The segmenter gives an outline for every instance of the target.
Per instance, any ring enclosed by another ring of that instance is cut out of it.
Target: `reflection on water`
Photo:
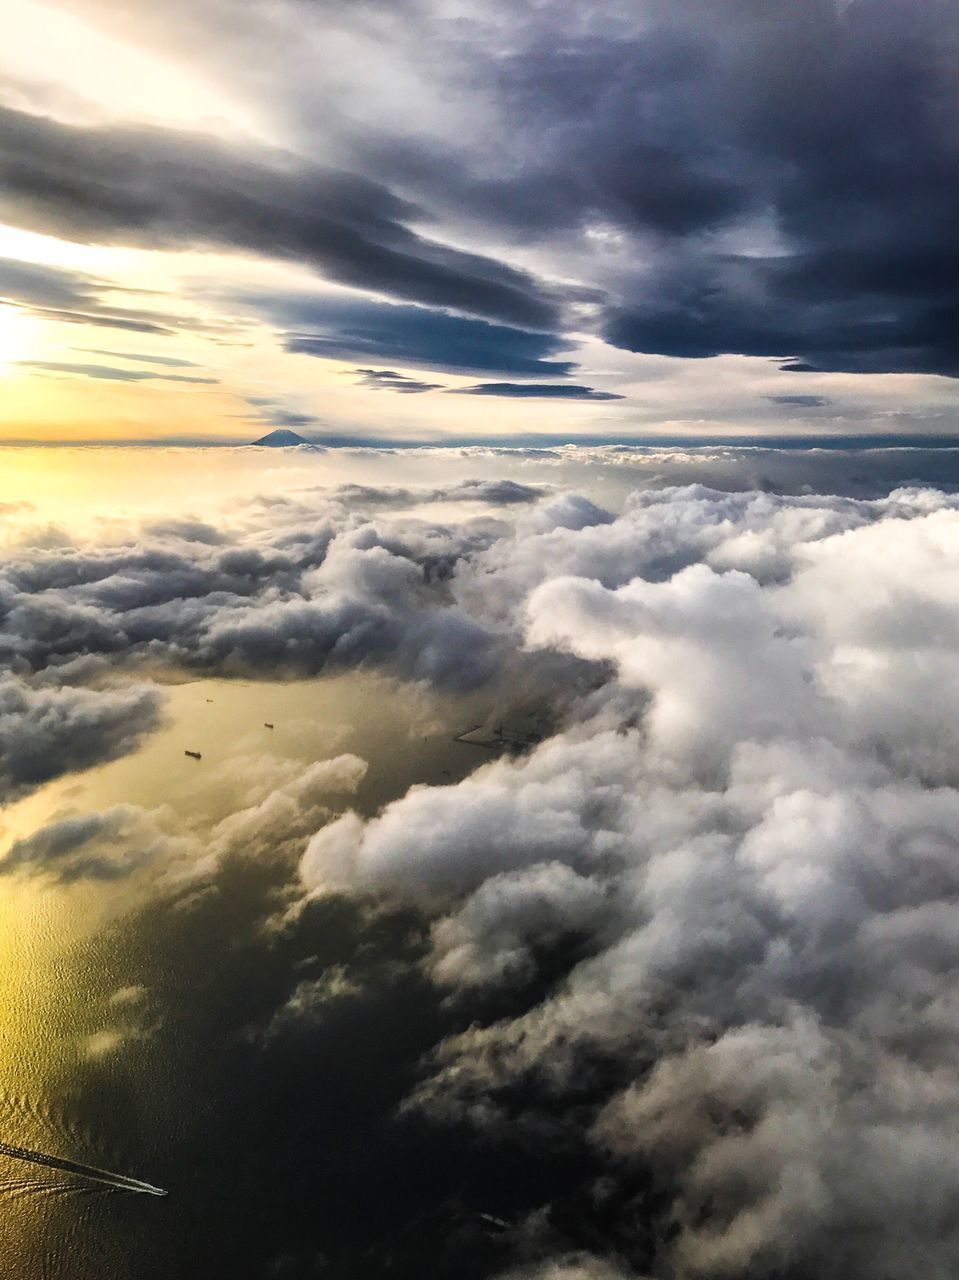
[[[9,807],[2,821],[12,835],[34,829],[58,810],[102,808],[120,801],[149,808],[173,804],[181,823],[211,823],[262,796],[283,774],[283,762],[309,763],[351,751],[369,761],[370,769],[356,801],[361,808],[375,808],[425,774],[441,776],[452,760],[467,768],[476,764],[475,752],[449,744],[450,737],[474,717],[484,718],[489,698],[452,699],[399,685],[374,673],[333,675],[312,681],[192,681],[164,687],[164,725],[138,752],[81,775],[69,775],[46,786],[42,792]],[[187,750],[200,753],[200,762],[185,755]]]
[[[301,1161],[296,1177],[312,1187],[323,1153],[298,1149],[294,1129],[311,1132],[316,1121],[277,1115],[282,1144],[270,1143],[271,1118],[256,1108],[277,1101],[280,1082],[264,1078],[263,1035],[295,985],[344,962],[354,968],[394,963],[408,941],[368,938],[353,908],[327,906],[308,913],[290,936],[271,936],[269,921],[283,909],[296,839],[278,863],[256,860],[254,845],[233,844],[221,866],[205,864],[209,835],[221,818],[258,804],[314,761],[350,752],[369,760],[370,768],[354,796],[331,794],[326,802],[334,812],[349,803],[369,813],[416,782],[460,778],[478,763],[474,749],[451,741],[452,735],[489,714],[481,698],[451,700],[402,688],[382,676],[350,675],[289,684],[200,681],[167,686],[165,725],[137,754],[53,783],[7,810],[0,850],[67,814],[103,811],[121,803],[153,814],[168,836],[153,859],[114,879],[80,876],[66,883],[40,868],[0,876],[0,1141],[108,1168],[170,1188],[170,1203],[83,1185],[62,1173],[26,1167],[0,1156],[0,1275],[20,1280],[194,1276],[197,1258],[233,1260],[222,1274],[239,1275],[240,1221],[257,1208],[283,1223],[285,1216],[259,1182],[265,1168],[282,1184],[291,1158]],[[376,1082],[379,1054],[403,1051],[403,1038],[419,1034],[396,1027],[396,1013],[379,1009],[375,1031],[366,1023],[341,1045],[365,1081],[362,1107],[375,1114],[397,1081]],[[403,1020],[412,1028],[425,998],[412,991],[404,1001]],[[343,1065],[334,1058],[325,1068],[344,1088]],[[297,1106],[315,1102],[307,1089]],[[200,1246],[204,1230],[216,1244]]]
[[[109,680],[152,678],[164,686],[163,724],[135,753],[81,773],[67,773],[7,807],[0,819],[0,1141],[126,1174],[169,1189],[168,1200],[135,1196],[0,1157],[0,1280],[240,1280],[244,1277],[422,1277],[424,1240],[459,1241],[455,1260],[430,1271],[463,1280],[496,1272],[495,1247],[463,1207],[464,1190],[485,1174],[483,1161],[395,1118],[429,1048],[472,1015],[446,1007],[418,970],[427,925],[411,910],[377,910],[335,899],[291,911],[296,863],[310,833],[347,804],[369,813],[415,784],[456,782],[490,755],[453,737],[474,724],[496,725],[521,695],[511,689],[453,698],[362,672],[297,681],[182,680],[182,672],[110,671]],[[265,502],[317,505],[317,490],[355,483],[391,486],[387,509],[436,519],[500,520],[501,509],[456,498],[456,481],[502,472],[497,458],[290,451],[277,455],[249,450],[8,450],[0,480],[0,543],[12,549],[136,541],[151,521],[197,517],[257,535]],[[310,765],[350,753],[369,763],[342,783],[298,788]],[[70,850],[61,835],[92,816],[101,824]],[[560,478],[552,461],[521,479],[549,487]],[[364,509],[362,490],[340,498],[350,515]],[[486,1186],[475,1192],[479,1206],[497,1209]],[[498,1165],[491,1176],[499,1195],[508,1183]]]

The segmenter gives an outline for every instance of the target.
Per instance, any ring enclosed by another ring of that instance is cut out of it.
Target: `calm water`
[[[129,1195],[0,1158],[0,1275],[23,1278],[307,1274],[322,1265],[318,1242],[329,1236],[334,1252],[356,1259],[359,1239],[394,1230],[395,1201],[385,1225],[368,1229],[390,1160],[370,1144],[398,1140],[390,1116],[442,1015],[404,966],[410,934],[387,917],[369,922],[342,904],[319,906],[278,927],[295,864],[288,854],[235,843],[215,870],[196,865],[218,820],[257,801],[289,761],[304,763],[353,751],[371,762],[356,797],[329,796],[333,811],[350,802],[368,813],[415,782],[460,777],[476,764],[475,751],[450,741],[451,734],[483,715],[481,702],[416,695],[376,676],[346,676],[293,684],[202,681],[168,687],[165,725],[138,754],[55,783],[7,810],[5,842],[62,813],[102,810],[119,801],[159,813],[166,831],[189,839],[123,880],[56,884],[47,879],[7,875],[0,886],[0,1139],[144,1178],[170,1190],[167,1201]],[[377,978],[369,998],[355,997],[301,1028],[270,1023],[297,985],[342,965]],[[199,763],[183,756],[186,748],[202,753]]]
[[[23,1280],[188,1280],[198,1277],[401,1276],[490,1274],[502,1252],[498,1237],[477,1213],[528,1210],[531,1196],[555,1195],[556,1160],[538,1185],[526,1160],[515,1173],[459,1138],[396,1115],[422,1068],[422,1057],[448,1032],[468,1025],[476,1010],[447,1008],[416,967],[428,926],[409,911],[375,911],[337,899],[291,913],[298,860],[310,833],[347,804],[369,814],[416,783],[455,782],[484,759],[482,752],[451,739],[469,725],[525,713],[522,690],[489,688],[471,697],[430,692],[366,672],[295,681],[190,680],[173,670],[139,670],[110,680],[150,678],[163,686],[162,725],[138,751],[96,768],[60,777],[6,808],[0,819],[0,857],[53,822],[126,808],[104,864],[71,879],[34,868],[0,875],[0,1140],[144,1179],[170,1191],[167,1199],[130,1195],[0,1156],[0,1277]],[[80,540],[122,539],[151,520],[184,517],[257,525],[260,498],[309,503],[316,489],[351,483],[430,486],[502,470],[497,463],[453,455],[425,468],[422,459],[249,451],[36,450],[4,450],[0,531],[9,554]],[[307,804],[295,796],[295,781],[309,765],[347,752],[370,765],[354,796],[334,791]],[[496,518],[496,512],[431,498],[432,519]],[[556,464],[549,463],[533,483],[552,485]]]

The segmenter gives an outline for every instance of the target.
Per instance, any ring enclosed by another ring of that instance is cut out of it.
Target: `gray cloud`
[[[788,407],[803,408],[814,408],[825,407],[833,402],[823,396],[797,394],[795,395],[779,395],[766,397],[771,403]]]
[[[555,1259],[550,1262],[512,1269],[499,1280],[626,1280],[628,1274],[618,1266],[599,1257],[583,1254],[576,1254]]]
[[[15,841],[0,859],[0,875],[22,871],[48,874],[65,884],[80,879],[110,880],[124,878],[154,858],[162,843],[156,832],[150,829],[143,811],[133,806],[119,805],[105,811],[64,817],[47,824],[31,835]]]
[[[392,293],[415,301],[459,308],[510,322],[550,328],[557,321],[557,307],[527,274],[487,258],[423,238],[404,225],[420,211],[375,182],[351,174],[320,169],[285,155],[243,153],[206,137],[156,129],[124,127],[77,128],[5,108],[1,110],[0,214],[9,223],[66,238],[158,248],[225,246],[310,264],[338,282]]]
[[[102,691],[82,688],[36,688],[10,675],[0,682],[0,797],[9,801],[69,771],[80,770],[117,757],[137,748],[145,737],[159,722],[159,695],[151,685]]]
[[[44,372],[98,380],[136,383],[148,381],[161,381],[199,385],[215,385],[218,380],[210,377],[166,373],[149,370],[137,370],[92,364],[39,360],[22,360],[16,362],[18,366]]]
[[[474,386],[454,389],[456,394],[461,394],[510,398],[526,398],[606,401],[624,399],[620,394],[599,391],[585,386],[572,384],[559,384],[494,382],[478,384]]]
[[[524,484],[507,479],[497,480],[466,480],[448,486],[431,489],[386,488],[353,484],[341,486],[331,491],[331,495],[352,509],[359,507],[365,509],[384,507],[401,508],[436,502],[474,502],[503,506],[532,503],[547,495],[548,490],[542,486]]]
[[[215,824],[201,845],[195,834],[178,828],[172,811],[165,807],[151,811],[125,803],[100,811],[59,814],[26,837],[15,839],[0,857],[0,875],[19,874],[47,877],[67,884],[82,880],[108,881],[125,879],[151,866],[163,854],[164,864],[156,868],[157,878],[174,884],[184,868],[191,865],[195,884],[199,862],[208,877],[229,856],[255,857],[261,860],[296,857],[310,831],[333,815],[328,805],[333,797],[354,794],[366,774],[367,763],[353,754],[344,754],[305,766],[272,758],[253,757],[244,762],[257,772],[249,781],[249,803]],[[271,775],[267,763],[280,767]]]
[[[457,607],[447,580],[458,558],[492,538],[492,528],[449,528],[411,520],[394,526],[357,521],[346,504],[334,496],[285,511],[275,505],[263,512],[264,528],[227,538],[211,537],[208,529],[197,542],[191,528],[159,527],[125,545],[14,552],[0,571],[0,598],[4,623],[0,638],[1,660],[40,671],[93,654],[122,662],[161,658],[194,669],[253,673],[275,671],[315,673],[329,666],[384,662],[408,677],[469,686],[487,678],[494,668],[495,638]],[[466,485],[450,496],[489,502],[527,500],[523,487]]]
[[[602,306],[601,331],[612,344],[695,359],[725,352],[792,360],[790,369],[955,373],[956,193],[954,174],[955,95],[946,67],[958,36],[953,6],[896,0],[750,5],[738,0],[612,3],[602,13],[571,4],[493,3],[463,22],[438,3],[336,5],[275,2],[242,11],[220,4],[196,14],[180,3],[175,24],[160,28],[144,3],[126,6],[123,30],[180,55],[244,97],[262,92],[302,153],[318,150],[362,178],[328,174],[305,161],[233,151],[203,140],[118,129],[75,131],[11,112],[5,125],[7,215],[63,233],[167,243],[217,243],[309,262],[336,280],[438,307],[447,306],[555,332],[557,309],[528,276],[481,255],[486,244],[564,279],[563,298]],[[89,17],[116,26],[99,0],[72,0]],[[330,37],[355,53],[320,70]],[[400,361],[387,351],[353,351],[345,359]],[[177,178],[162,192],[153,177],[161,168]],[[478,246],[475,254],[449,249],[445,241]],[[410,229],[431,222],[432,240]]]
[[[362,300],[302,295],[245,295],[236,302],[262,312],[278,324],[298,331],[286,334],[285,347],[289,352],[339,360],[387,360],[417,367],[469,373],[500,371],[520,376],[563,376],[576,367],[572,362],[551,358],[570,346],[568,341],[549,333],[526,330],[450,314],[420,306],[403,306]]]
[[[272,427],[294,429],[323,426],[322,420],[313,414],[291,409],[270,397],[247,397],[247,403],[255,410],[257,420]]]
[[[135,362],[153,364],[170,368],[196,368],[200,367],[195,361],[152,353],[148,354],[144,353],[124,352],[114,350],[94,348],[75,348],[79,352]]]
[[[442,384],[430,383],[417,380],[392,370],[360,368],[354,371],[359,375],[358,384],[374,390],[390,390],[405,394],[418,394],[442,388]]]
[[[878,502],[722,494],[694,487],[636,495],[621,517],[565,518],[559,498],[522,516],[512,533],[459,568],[456,593],[491,628],[519,617],[525,644],[608,665],[616,677],[569,708],[564,728],[518,759],[499,758],[454,786],[416,788],[367,821],[349,812],[320,829],[300,868],[311,894],[358,893],[419,904],[434,919],[426,971],[455,1000],[478,990],[505,993],[507,1011],[441,1042],[409,1107],[494,1134],[521,1130],[540,1146],[587,1138],[605,1165],[604,1235],[609,1258],[561,1258],[533,1275],[874,1276],[880,1267],[948,1276],[959,1254],[947,1207],[959,1184],[948,1136],[957,1109],[954,1000],[956,855],[959,794],[955,645],[959,608],[951,560],[959,512],[954,497],[906,490]],[[625,1187],[656,1185],[638,1213]]]
[[[170,317],[116,307],[103,300],[101,295],[109,289],[108,285],[85,274],[50,265],[33,264],[5,259],[0,261],[0,301],[46,317],[72,323],[87,324],[157,335],[166,335],[171,332]]]

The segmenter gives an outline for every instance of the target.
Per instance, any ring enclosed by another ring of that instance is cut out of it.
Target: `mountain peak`
[[[289,447],[308,444],[306,439],[294,431],[280,428],[270,432],[252,443],[257,446],[278,447]]]

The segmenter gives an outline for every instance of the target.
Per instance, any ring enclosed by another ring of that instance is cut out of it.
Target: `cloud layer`
[[[39,66],[0,107],[0,219],[16,229],[81,244],[168,254],[170,273],[193,315],[165,314],[120,255],[103,251],[124,276],[114,281],[38,263],[0,262],[0,296],[47,319],[184,337],[265,326],[253,336],[295,376],[308,376],[296,354],[401,373],[391,382],[367,374],[335,414],[342,428],[374,430],[370,388],[415,393],[439,389],[416,370],[483,377],[468,394],[581,403],[628,398],[615,417],[626,431],[657,420],[731,422],[768,430],[770,414],[812,412],[813,427],[893,413],[902,428],[943,430],[941,377],[956,377],[957,100],[949,70],[959,43],[957,16],[949,0],[817,0],[747,5],[743,0],[617,0],[605,6],[497,0],[470,14],[442,0],[341,6],[272,0],[250,6],[172,4],[170,27],[160,26],[145,0],[125,4],[122,20],[100,0],[61,0],[59,5],[142,53],[168,61],[239,108],[236,120],[199,113],[195,130],[144,122],[139,103],[98,105],[45,80]],[[795,382],[816,374],[931,374],[910,387],[869,378],[819,380],[809,394]],[[459,400],[448,411],[475,424],[475,404]],[[418,402],[435,433],[438,396]],[[713,375],[688,363],[726,357]],[[537,427],[548,406],[531,403],[525,412]],[[118,288],[138,293],[136,308],[115,295]],[[64,248],[63,263],[85,260]]]
[[[107,761],[135,749],[158,724],[160,700],[158,691],[149,685],[107,690],[80,688],[34,687],[26,681],[9,675],[0,680],[0,799],[9,801],[61,775]]]
[[[158,248],[228,247],[316,265],[331,281],[393,293],[420,302],[456,307],[533,327],[550,327],[557,310],[528,275],[479,254],[457,250],[415,234],[405,224],[420,211],[375,182],[353,174],[322,169],[286,155],[247,153],[205,137],[158,129],[104,126],[83,129],[0,107],[3,143],[0,147],[1,216],[12,224],[82,242],[130,244]]]
[[[796,368],[955,373],[956,99],[947,71],[959,34],[951,5],[889,0],[788,4],[617,2],[598,11],[570,4],[496,3],[465,19],[437,0],[337,8],[271,0],[241,15],[217,5],[197,16],[178,6],[177,32],[159,30],[145,3],[126,6],[126,37],[171,51],[268,106],[285,125],[289,151],[119,122],[80,127],[5,107],[2,216],[12,223],[72,239],[174,248],[216,246],[303,262],[334,282],[553,334],[565,326],[562,303],[591,302],[606,340],[631,350],[697,358],[725,352],[796,359]],[[73,7],[95,23],[113,20],[100,0],[73,0]],[[323,349],[358,355],[356,336],[330,334]]]
[[[949,1207],[959,1188],[951,1135],[957,1113],[954,981],[959,804],[957,669],[959,507],[942,493],[903,490],[880,502],[726,494],[695,488],[638,494],[617,520],[564,498],[519,521],[514,531],[456,569],[456,594],[490,629],[516,623],[526,644],[607,666],[613,678],[567,710],[565,727],[523,756],[494,760],[457,785],[417,788],[369,821],[348,813],[317,832],[301,864],[311,894],[358,893],[417,903],[433,920],[427,972],[455,1000],[508,992],[512,1010],[442,1042],[411,1104],[441,1122],[466,1120],[490,1134],[518,1126],[545,1145],[585,1139],[606,1163],[607,1258],[560,1260],[536,1276],[896,1276],[911,1268],[945,1278],[959,1262],[959,1244]],[[639,1177],[658,1190],[640,1206],[628,1189]]]
[[[5,847],[0,874],[107,882],[139,873],[192,901],[238,860],[273,877],[271,945],[341,910],[390,935],[369,974],[325,944],[320,971],[283,970],[263,996],[245,1045],[294,1057],[298,1035],[392,999],[393,983],[417,993],[416,1073],[403,1066],[404,1120],[473,1135],[478,1147],[578,1172],[576,1195],[541,1176],[488,1223],[504,1273],[537,1280],[895,1278],[912,1268],[945,1280],[959,1261],[952,1203],[958,1193],[955,976],[959,874],[959,496],[912,485],[879,497],[727,491],[696,484],[639,488],[615,511],[528,468],[502,480],[291,490],[236,502],[218,519],[116,520],[92,536],[13,538],[0,567],[4,680],[0,685],[0,792],[12,801],[51,779],[133,750],[159,720],[157,688],[132,682],[142,670],[289,677],[374,664],[404,678],[457,692],[488,684],[503,724],[490,724],[480,765],[464,779],[417,786],[379,810],[336,812],[329,796],[358,791],[367,765],[355,755],[253,768],[248,805],[200,837],[169,812],[114,803],[89,814],[61,811]],[[542,718],[531,736],[512,723],[515,703],[536,704]]]
[[[953,1275],[959,1254],[951,1207],[959,1188],[953,1138],[956,1117],[955,900],[959,892],[959,587],[959,497],[911,485],[879,498],[724,491],[696,484],[634,490],[620,510],[525,477],[417,487],[299,490],[234,504],[222,521],[172,520],[110,526],[96,538],[13,540],[0,573],[6,679],[0,686],[0,789],[6,799],[134,748],[158,721],[157,689],[128,682],[140,668],[250,676],[301,675],[367,664],[453,691],[495,685],[507,727],[492,727],[488,760],[462,781],[416,787],[375,814],[330,814],[328,792],[356,790],[367,765],[349,755],[275,777],[201,843],[162,815],[116,805],[92,814],[61,813],[8,848],[1,870],[68,881],[123,878],[167,853],[174,864],[215,867],[234,850],[262,865],[299,865],[307,912],[339,897],[407,912],[406,963],[451,1012],[406,1102],[406,1115],[474,1129],[488,1143],[508,1135],[564,1162],[579,1150],[586,1182],[573,1231],[549,1203],[498,1229],[516,1257],[557,1276],[750,1277]],[[266,1042],[361,996],[349,968],[290,986],[264,1020]],[[542,739],[512,731],[510,700],[542,706]]]

